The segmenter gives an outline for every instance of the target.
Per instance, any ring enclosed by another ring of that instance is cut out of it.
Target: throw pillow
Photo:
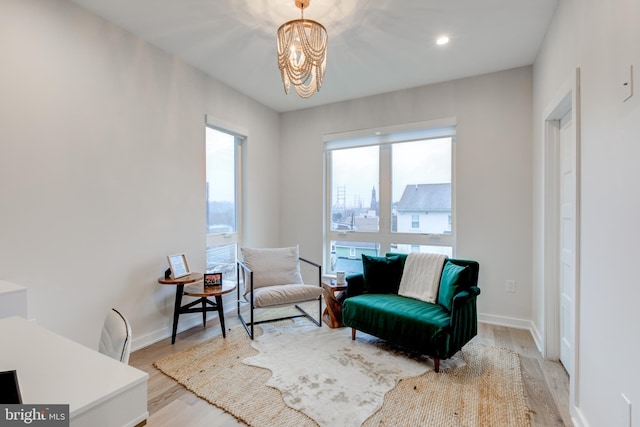
[[[377,257],[362,255],[363,267],[363,287],[364,293],[375,293],[379,294],[390,293],[397,293],[402,273],[402,264],[398,256],[381,257]]]
[[[441,305],[449,310],[451,310],[453,302],[453,298],[466,279],[469,272],[469,267],[467,266],[462,267],[450,262],[446,262],[442,272],[437,302]]]
[[[301,276],[299,262],[299,250],[297,246],[296,247],[274,248],[241,248],[241,250],[245,264],[253,271],[253,278],[254,288],[258,288],[266,286],[290,284],[303,284],[303,280]],[[251,291],[248,285],[245,294]]]

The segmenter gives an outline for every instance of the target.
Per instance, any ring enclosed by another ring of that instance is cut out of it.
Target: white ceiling
[[[329,43],[326,74],[321,90],[308,99],[300,99],[293,89],[286,96],[277,65],[275,36],[278,27],[287,20],[300,18],[300,10],[295,7],[294,0],[71,0],[110,21],[126,29],[230,86],[279,112],[289,111],[532,64],[551,20],[558,0],[312,0],[309,8],[305,10],[305,18],[316,20],[327,28]],[[436,46],[435,38],[446,33],[451,41],[447,46]]]

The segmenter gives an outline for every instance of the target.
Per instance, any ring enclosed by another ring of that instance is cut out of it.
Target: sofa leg
[[[437,374],[439,371],[440,359],[436,358],[434,358],[434,365],[435,369],[434,369]]]
[[[353,327],[351,332],[352,340],[355,340],[356,338],[356,329],[354,328]]]

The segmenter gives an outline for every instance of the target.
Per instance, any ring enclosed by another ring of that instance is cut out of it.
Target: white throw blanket
[[[400,283],[398,294],[402,296],[409,297],[432,303],[436,302],[443,265],[447,258],[446,255],[427,253],[411,253],[407,257]]]

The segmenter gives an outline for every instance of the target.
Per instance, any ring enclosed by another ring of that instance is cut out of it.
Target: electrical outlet
[[[507,280],[506,283],[506,292],[516,293],[516,281],[514,280]]]

